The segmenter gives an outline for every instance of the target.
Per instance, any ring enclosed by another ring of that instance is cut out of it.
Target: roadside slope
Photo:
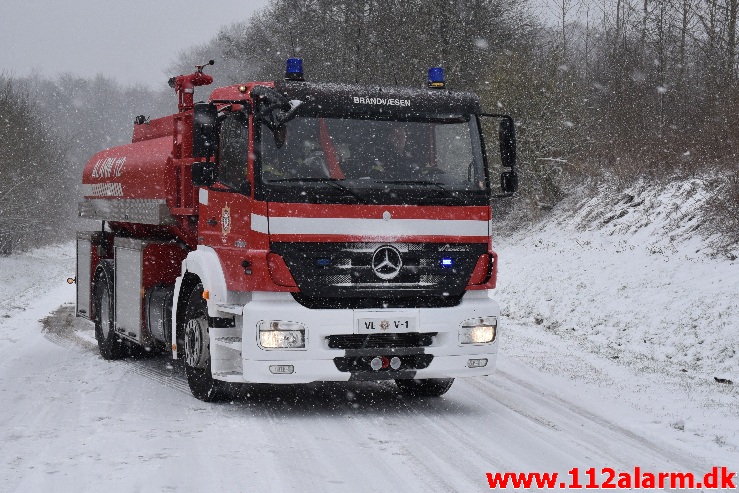
[[[711,247],[715,240],[700,235],[700,211],[708,197],[704,181],[692,181],[649,187],[639,184],[619,194],[606,188],[594,197],[573,196],[554,210],[548,219],[495,242],[500,256],[499,281],[497,292],[509,330],[504,332],[503,353],[552,374],[566,375],[576,381],[599,382],[626,396],[629,405],[650,413],[664,426],[680,431],[691,441],[700,434],[701,440],[739,451],[739,296],[739,262],[734,254],[718,253]],[[553,354],[563,356],[569,352],[571,357],[552,359]],[[511,340],[518,338],[529,341],[529,345]],[[612,369],[604,373],[604,364]]]

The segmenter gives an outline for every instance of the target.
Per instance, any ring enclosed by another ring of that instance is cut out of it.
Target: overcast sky
[[[163,72],[176,60],[179,51],[206,42],[216,35],[220,27],[247,19],[251,13],[267,4],[267,0],[35,0],[0,0],[3,23],[0,29],[0,72],[6,75],[25,76],[33,70],[52,77],[64,72],[70,72],[84,76],[105,75],[127,85],[142,84],[152,88],[164,88],[171,74]]]

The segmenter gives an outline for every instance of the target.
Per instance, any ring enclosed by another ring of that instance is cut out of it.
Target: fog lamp
[[[488,358],[483,358],[479,359],[469,359],[467,365],[470,368],[481,368],[486,366],[488,362]]]

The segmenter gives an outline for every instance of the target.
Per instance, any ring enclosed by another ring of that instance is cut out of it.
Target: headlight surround
[[[460,344],[488,344],[495,341],[497,333],[497,318],[493,316],[479,317],[466,320],[461,324],[459,331],[459,338]]]
[[[259,347],[263,349],[305,349],[306,341],[306,330],[304,325],[296,322],[273,320],[261,321],[257,323],[258,343]]]

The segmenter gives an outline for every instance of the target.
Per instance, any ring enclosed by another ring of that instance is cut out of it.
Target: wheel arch
[[[218,255],[211,247],[199,246],[197,250],[189,252],[182,264],[182,275],[176,279],[173,298],[172,323],[172,353],[173,359],[178,359],[178,339],[182,341],[185,311],[190,292],[201,282],[203,289],[208,292],[207,306],[209,316],[217,316],[215,303],[225,303],[227,299],[227,291],[224,273]]]

